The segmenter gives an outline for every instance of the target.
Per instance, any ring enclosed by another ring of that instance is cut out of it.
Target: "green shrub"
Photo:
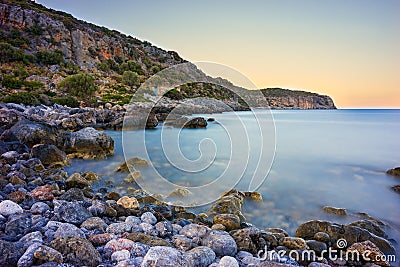
[[[173,90],[168,91],[164,96],[174,100],[182,100],[184,98],[180,92],[176,89],[171,89]]]
[[[0,43],[0,62],[3,63],[18,61],[22,60],[21,56],[20,55],[14,47],[7,43]]]
[[[63,63],[64,61],[63,55],[61,51],[58,50],[53,52],[49,51],[40,51],[36,53],[36,55],[37,63],[45,65],[54,65]]]
[[[139,86],[140,84],[140,79],[139,75],[135,72],[131,71],[125,71],[122,76],[122,81],[125,85],[132,86]]]
[[[25,78],[29,76],[29,72],[24,68],[23,67],[19,67],[13,71],[14,76],[16,77]]]
[[[4,76],[2,82],[2,86],[8,89],[20,89],[24,83],[22,80],[15,78],[11,76]]]
[[[95,80],[93,76],[86,74],[76,74],[67,77],[58,84],[58,89],[73,96],[82,98],[86,98],[93,96],[94,92],[98,89],[94,82]]]
[[[158,65],[153,65],[150,69],[150,74],[154,74],[158,73],[161,69]]]
[[[47,90],[43,93],[46,95],[52,97],[56,96],[56,93],[52,91],[48,90]]]
[[[97,66],[99,70],[106,72],[110,70],[110,67],[107,61],[103,61],[99,63],[98,64]]]
[[[36,81],[24,81],[23,83],[25,87],[26,90],[28,91],[32,91],[41,90],[45,88],[45,86],[42,82]]]
[[[24,31],[28,33],[33,35],[38,36],[42,35],[43,31],[43,30],[40,26],[36,25],[30,28],[25,28]]]
[[[140,64],[132,60],[130,60],[121,64],[119,70],[120,70],[120,74],[122,74],[126,71],[130,71],[135,72],[140,75],[143,75],[144,73],[144,72]]]
[[[43,102],[39,94],[32,93],[28,92],[19,92],[21,93],[17,93],[6,96],[3,100],[3,102],[7,103],[11,103],[22,104],[32,106],[39,105]]]
[[[60,98],[53,98],[52,101],[57,104],[70,107],[73,108],[79,107],[79,103],[75,98],[71,97],[64,97]]]

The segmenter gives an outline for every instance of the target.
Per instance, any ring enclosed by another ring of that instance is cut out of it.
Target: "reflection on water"
[[[293,234],[295,229],[300,223],[312,219],[327,219],[341,223],[355,219],[348,217],[333,217],[321,212],[321,207],[326,205],[346,208],[353,212],[362,211],[390,223],[394,230],[392,234],[399,240],[400,216],[398,210],[400,203],[400,195],[392,191],[389,187],[400,183],[400,178],[392,177],[385,174],[385,170],[400,165],[400,141],[398,137],[400,130],[400,110],[336,110],[332,111],[273,111],[276,127],[276,157],[269,176],[258,191],[263,195],[264,203],[246,203],[244,213],[250,222],[260,227],[283,227]],[[161,127],[152,131],[146,131],[146,144],[151,161],[160,174],[176,184],[188,186],[200,186],[208,183],[221,174],[228,165],[240,165],[239,162],[231,162],[230,157],[231,146],[249,146],[251,151],[260,149],[261,137],[252,134],[251,127],[253,122],[249,112],[240,112],[240,116],[248,127],[249,143],[231,144],[228,135],[220,125],[211,123],[206,129],[182,129],[179,141],[183,155],[192,160],[199,158],[200,154],[198,147],[200,141],[205,138],[210,138],[217,144],[217,150],[213,164],[201,173],[185,173],[171,165],[163,153],[160,139]],[[121,142],[121,132],[107,131],[115,141],[115,155],[106,160],[96,161],[84,161],[74,160],[72,166],[68,168],[68,172],[93,170],[103,176],[102,181],[109,179],[113,181],[116,186],[114,190],[125,193],[127,189],[127,184],[120,185],[127,174],[114,174],[113,169],[124,160]],[[222,124],[234,123],[232,113],[212,115]],[[251,171],[246,171],[243,175],[243,179],[238,185],[239,189],[248,183],[247,179],[251,176]],[[248,165],[255,167],[257,163],[250,153]],[[172,133],[178,129],[169,128],[164,130],[164,134]],[[207,150],[215,148],[206,146],[203,155],[207,161]],[[261,163],[260,168],[268,168],[267,164]],[[146,178],[146,169],[142,169],[142,175]],[[133,141],[137,133],[131,131]],[[208,207],[202,207],[197,209],[203,211]],[[271,149],[269,146],[261,149]]]

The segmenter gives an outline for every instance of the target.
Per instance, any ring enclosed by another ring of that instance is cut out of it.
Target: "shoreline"
[[[114,192],[92,192],[91,184],[99,178],[97,174],[90,172],[69,175],[63,171],[62,165],[68,164],[68,158],[64,151],[53,147],[51,135],[55,135],[55,143],[62,137],[63,144],[68,143],[70,135],[60,137],[53,126],[39,127],[39,123],[31,122],[18,127],[29,125],[30,131],[24,132],[24,140],[29,146],[15,140],[19,132],[12,131],[3,136],[8,142],[2,142],[2,149],[14,149],[2,153],[1,160],[2,189],[0,207],[1,236],[0,248],[6,256],[0,262],[2,266],[30,266],[53,261],[53,267],[62,262],[80,265],[96,266],[101,263],[105,266],[150,266],[155,261],[170,263],[180,266],[292,266],[298,264],[305,266],[326,266],[323,264],[339,264],[344,262],[323,260],[318,263],[307,261],[294,262],[287,257],[278,257],[260,260],[256,254],[267,247],[277,251],[310,250],[320,253],[325,249],[334,248],[340,238],[345,237],[348,243],[347,249],[361,251],[373,248],[377,255],[395,254],[394,249],[386,239],[383,223],[365,214],[363,221],[343,226],[329,222],[315,221],[304,223],[297,228],[296,237],[290,236],[285,230],[276,228],[260,229],[252,226],[240,217],[245,199],[261,200],[259,195],[234,191],[228,192],[217,201],[221,205],[214,205],[208,215],[191,213],[182,208],[169,206],[154,202],[149,196],[139,194],[134,197],[122,196]],[[86,134],[74,135],[75,140],[82,140],[78,150],[71,151],[69,145],[65,146],[67,152],[79,157],[93,158],[92,144],[102,149],[102,156],[112,154],[111,143],[100,145],[98,140],[110,140],[93,129]],[[11,129],[18,123],[13,115],[18,113],[5,113],[2,108],[2,124]],[[328,212],[341,213],[340,209],[330,207]],[[37,129],[45,131],[46,135],[38,135]],[[378,261],[376,264],[384,266],[388,263]],[[38,155],[41,160],[31,156]],[[37,145],[44,142],[49,144]],[[376,244],[371,245],[368,240]]]

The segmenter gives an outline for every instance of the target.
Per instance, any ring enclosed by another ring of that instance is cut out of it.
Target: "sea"
[[[344,224],[364,218],[366,214],[387,224],[388,237],[400,243],[400,195],[390,187],[400,184],[400,178],[386,174],[386,170],[400,166],[400,110],[378,109],[298,110],[259,110],[201,115],[211,119],[206,129],[180,129],[161,125],[153,130],[105,131],[115,140],[115,155],[103,160],[74,160],[66,170],[70,173],[81,171],[96,171],[102,179],[93,186],[95,190],[102,187],[127,195],[141,184],[152,193],[165,196],[174,188],[184,188],[187,195],[194,197],[185,203],[185,198],[175,198],[170,196],[167,200],[175,201],[197,212],[205,212],[221,193],[233,188],[245,191],[257,191],[263,196],[263,202],[246,201],[242,210],[247,221],[261,228],[274,227],[283,228],[293,235],[297,227],[306,221],[318,219]],[[142,182],[130,184],[125,181],[127,174],[113,171],[126,158],[139,157],[148,160],[151,166],[137,169],[142,173]],[[345,208],[348,216],[329,214],[322,210],[324,206]]]

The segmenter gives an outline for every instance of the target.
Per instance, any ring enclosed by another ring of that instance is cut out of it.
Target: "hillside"
[[[55,103],[72,106],[78,106],[80,102],[92,106],[110,103],[123,105],[128,103],[138,87],[148,78],[159,71],[174,65],[186,62],[175,51],[166,51],[151,44],[123,34],[117,31],[98,26],[79,20],[64,12],[53,10],[27,0],[2,0],[0,4],[0,82],[0,101],[22,103],[28,105],[44,104],[49,105]],[[333,101],[321,101],[318,95],[305,95],[296,91],[289,91],[283,90],[279,96],[266,94],[272,107],[281,108],[334,108]],[[175,100],[198,97],[207,97],[223,100],[230,100],[235,99],[233,93],[219,85],[213,84],[211,79],[211,83],[201,83],[184,85],[166,95]]]

